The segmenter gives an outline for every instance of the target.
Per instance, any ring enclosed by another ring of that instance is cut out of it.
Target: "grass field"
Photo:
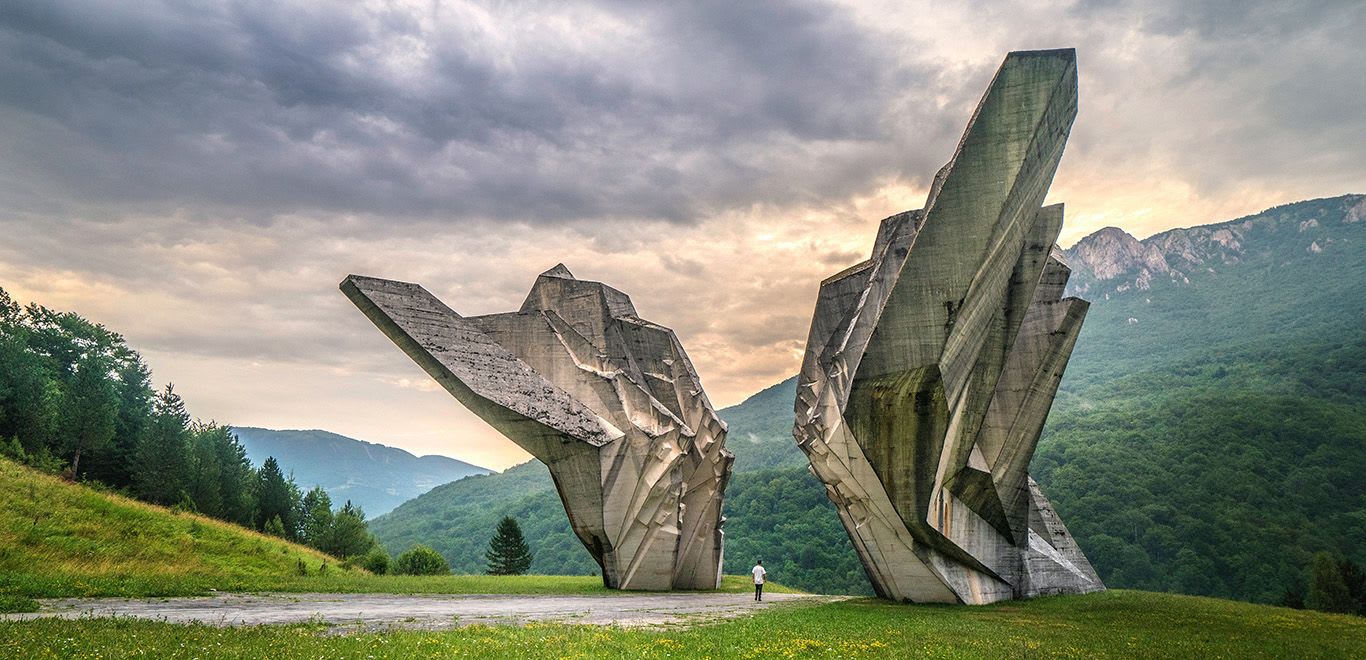
[[[473,626],[442,632],[398,631],[337,635],[320,625],[268,626],[229,629],[125,620],[38,621],[0,624],[0,657],[46,658],[51,657],[314,657],[343,658],[514,657],[532,658],[663,657],[757,658],[808,657],[1043,657],[1366,658],[1366,627],[1361,619],[1203,598],[1130,591],[1126,590],[978,607],[911,606],[864,600],[814,606],[787,605],[745,618],[683,630],[649,631],[577,625]]]
[[[95,657],[448,657],[836,657],[1366,657],[1366,619],[1211,599],[1131,591],[1110,592],[976,607],[913,606],[866,600],[819,605],[784,605],[746,617],[684,630],[651,631],[567,625],[473,626],[442,632],[400,631],[339,635],[322,624],[226,628],[105,619],[0,622],[0,658]],[[535,576],[377,576],[338,567],[333,559],[294,544],[198,516],[174,512],[65,482],[0,460],[0,611],[30,611],[42,597],[195,595],[211,591],[564,594],[609,593],[595,577]],[[746,577],[726,577],[723,591],[749,591]]]

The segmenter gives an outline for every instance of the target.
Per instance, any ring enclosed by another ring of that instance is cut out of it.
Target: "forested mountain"
[[[1111,585],[1267,601],[1277,600],[1301,579],[1314,551],[1327,550],[1361,564],[1366,554],[1366,414],[1366,195],[1293,203],[1227,223],[1166,232],[1138,242],[1109,228],[1080,241],[1066,253],[1075,270],[1072,288],[1094,302],[1031,468],[1104,579]]]
[[[252,462],[258,466],[268,457],[275,457],[284,471],[293,475],[296,482],[306,488],[319,484],[335,502],[350,501],[363,508],[368,515],[375,516],[388,512],[398,505],[439,485],[472,475],[490,473],[487,469],[444,456],[430,455],[419,457],[401,449],[359,440],[321,430],[274,430],[250,427],[233,427],[233,431]]]
[[[1366,558],[1366,400],[1366,195],[1293,203],[1230,222],[1167,232],[1140,241],[1113,227],[1089,235],[1065,253],[1074,270],[1071,291],[1093,303],[1032,466],[1033,472],[1108,585],[1275,602],[1303,580],[1311,554],[1324,549],[1361,564]],[[726,494],[726,572],[741,573],[761,557],[778,581],[811,590],[869,593],[867,582],[821,485],[806,472],[805,460],[790,438],[795,379],[788,379],[719,414],[731,425],[727,443],[737,455],[736,475]],[[434,489],[371,525],[392,553],[419,541],[435,546],[459,569],[478,570],[479,552],[502,514],[519,517],[537,558],[532,571],[586,573],[597,569],[571,534],[545,470],[535,464]],[[471,504],[475,492],[489,496]]]

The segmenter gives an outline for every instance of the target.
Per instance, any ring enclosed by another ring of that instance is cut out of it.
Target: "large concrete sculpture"
[[[575,533],[600,565],[608,588],[661,590],[717,588],[723,549],[722,500],[734,457],[724,446],[726,428],[716,415],[686,354],[671,330],[639,318],[628,296],[600,283],[575,279],[562,264],[540,275],[519,311],[485,316],[462,317],[418,285],[350,275],[340,289],[400,348],[463,404],[548,466]]]
[[[1041,207],[1077,111],[1075,52],[1059,50],[1010,53],[973,115],[952,159],[935,177],[925,207],[882,220],[870,259],[822,282],[798,387],[794,434],[833,501],[878,594],[898,601],[979,603],[1044,594],[1096,591],[1104,586],[1026,470],[1088,306],[1083,300],[1061,297],[1069,273],[1054,244],[1062,225],[1062,205]]]

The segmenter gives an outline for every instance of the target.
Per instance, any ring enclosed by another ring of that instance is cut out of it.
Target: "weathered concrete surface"
[[[1078,108],[1074,50],[1011,52],[979,104],[951,161],[936,175],[925,206],[883,220],[869,260],[825,280],[821,286],[798,387],[794,435],[834,503],[878,594],[897,601],[980,603],[1047,593],[1092,591],[1104,588],[1074,542],[1064,548],[1055,546],[1061,523],[1026,471],[1087,308],[1084,300],[1060,298],[1070,270],[1055,254],[1064,214],[1061,205],[1042,206]]]
[[[528,595],[428,595],[275,593],[271,594],[227,594],[196,598],[130,599],[114,598],[42,600],[40,613],[0,615],[0,620],[27,620],[37,618],[129,617],[181,624],[196,623],[225,626],[322,622],[345,629],[413,628],[438,629],[474,624],[520,624],[535,621],[637,627],[693,625],[745,615],[786,603],[815,604],[840,600],[846,597],[767,593],[763,603],[755,603],[750,594],[640,593],[599,596]]]
[[[561,264],[540,275],[518,312],[463,318],[417,284],[351,275],[340,287],[368,318],[459,401],[548,466],[575,533],[601,567],[605,586],[612,588],[656,590],[717,588],[723,551],[722,500],[734,457],[724,446],[726,427],[716,415],[683,348],[671,330],[639,318],[628,296],[601,283],[577,279]]]

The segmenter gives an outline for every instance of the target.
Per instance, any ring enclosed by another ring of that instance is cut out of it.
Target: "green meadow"
[[[825,604],[785,604],[736,619],[684,628],[641,630],[582,625],[468,626],[442,631],[391,630],[341,634],[324,624],[224,628],[122,619],[0,621],[0,658],[247,657],[407,658],[412,657],[687,657],[742,658],[805,657],[1366,657],[1366,621],[1358,618],[1189,596],[1118,590],[1098,594],[1049,598],[979,607],[907,605],[864,599]],[[224,591],[559,594],[610,593],[592,576],[374,576],[304,547],[204,517],[141,503],[0,460],[0,611],[33,611],[39,598],[93,596],[165,597]],[[721,590],[739,593],[750,589],[746,577],[726,576]],[[769,591],[790,591],[772,584]]]
[[[1093,657],[1366,658],[1366,625],[1358,618],[1196,597],[1131,591],[1127,590],[978,607],[900,605],[868,599],[813,606],[785,605],[745,618],[675,630],[637,630],[580,625],[470,626],[438,632],[386,631],[339,635],[322,624],[232,628],[107,619],[0,623],[0,657],[46,658],[123,657],[195,658],[276,657],[378,658],[481,657],[555,658],[639,657],[644,658],[924,657],[943,658],[1088,658]]]

